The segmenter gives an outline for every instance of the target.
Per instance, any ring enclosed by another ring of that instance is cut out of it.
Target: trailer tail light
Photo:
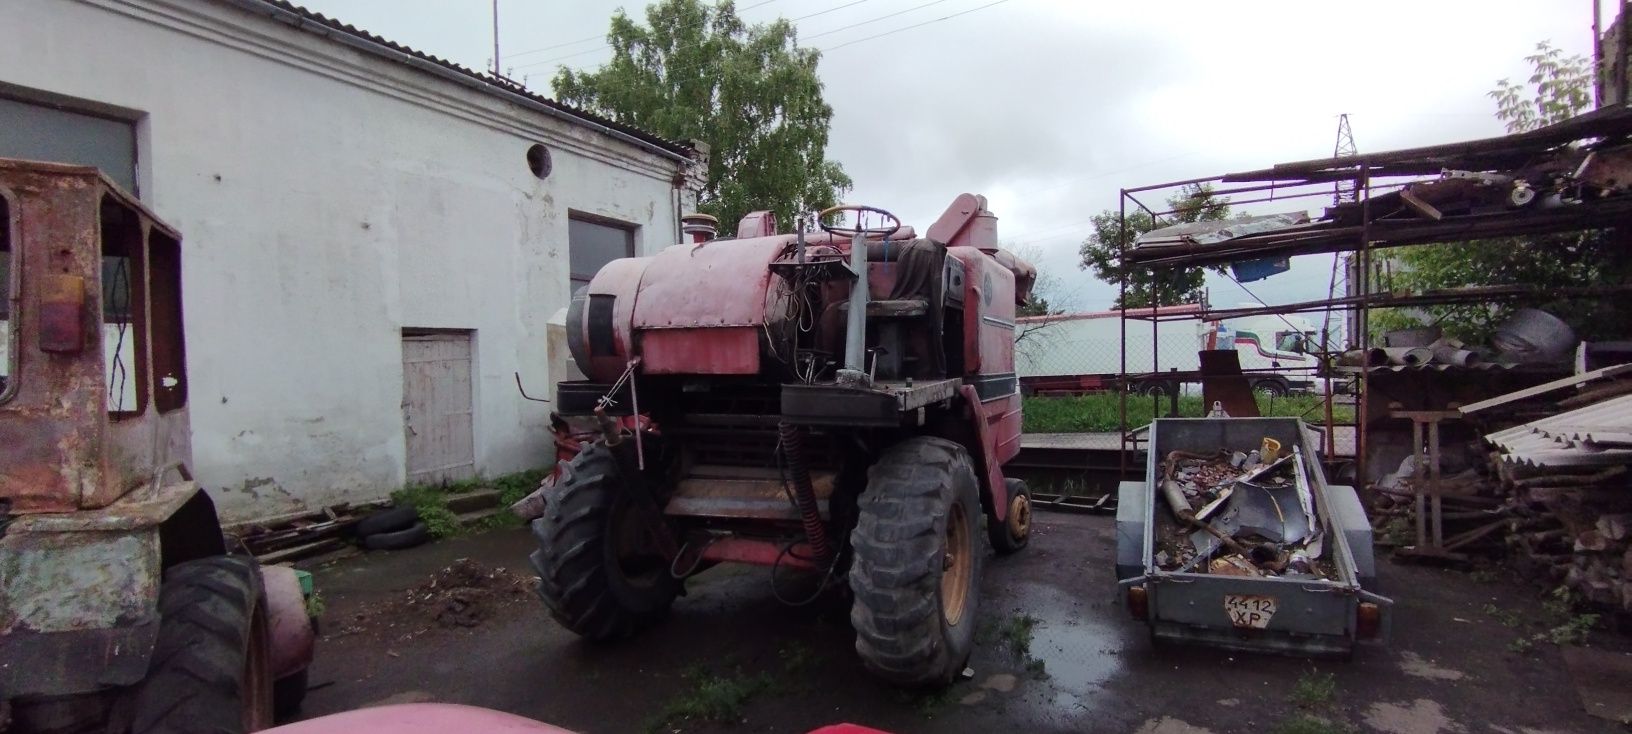
[[[1127,593],[1127,606],[1130,614],[1134,619],[1144,620],[1148,618],[1148,595],[1146,587],[1142,585],[1128,586]]]
[[[1358,639],[1375,639],[1381,633],[1381,609],[1377,604],[1369,602],[1361,602],[1357,608],[1356,634]]]
[[[85,279],[79,276],[59,274],[45,276],[42,283],[40,301],[40,330],[38,334],[38,346],[43,351],[57,353],[77,353],[85,347],[87,335],[84,314],[86,298]]]

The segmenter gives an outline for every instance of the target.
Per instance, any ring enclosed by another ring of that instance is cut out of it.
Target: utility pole
[[[499,38],[499,27],[498,0],[492,0],[493,40],[493,62],[492,73],[494,77],[501,77],[501,72]]]

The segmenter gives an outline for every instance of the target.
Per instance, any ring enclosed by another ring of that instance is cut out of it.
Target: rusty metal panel
[[[971,374],[1000,374],[1014,371],[1013,343],[1015,332],[1014,273],[978,249],[969,247],[948,248],[948,255],[962,262],[966,269],[964,302],[965,370]]]
[[[404,334],[403,339],[403,406],[407,453],[407,479],[410,484],[454,481],[474,477],[473,404],[471,339],[469,333],[440,333],[436,334]]]
[[[756,327],[715,328],[655,329],[641,333],[640,346],[642,358],[641,369],[647,374],[744,375],[758,374],[760,364],[759,331]]]

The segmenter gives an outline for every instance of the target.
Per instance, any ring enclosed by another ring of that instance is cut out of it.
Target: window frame
[[[571,228],[574,221],[620,230],[626,234],[626,244],[624,258],[635,257],[638,251],[638,237],[640,226],[634,223],[569,208],[568,215],[567,257],[569,289],[576,290],[580,283],[586,285],[592,280],[599,270],[586,274],[575,271],[572,266],[572,241]]]

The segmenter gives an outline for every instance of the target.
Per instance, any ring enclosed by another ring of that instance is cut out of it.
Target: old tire
[[[1019,551],[1028,545],[1031,529],[1031,500],[1029,490],[1024,481],[1016,478],[1006,478],[1005,483],[1008,496],[1008,509],[1005,521],[999,522],[989,517],[987,523],[988,536],[994,551],[1000,555],[1006,555]]]
[[[614,455],[601,441],[586,446],[571,462],[543,516],[533,521],[531,528],[540,547],[529,558],[540,579],[538,590],[552,616],[567,629],[590,640],[603,641],[626,637],[664,618],[681,586],[671,575],[668,562],[644,542],[632,493],[625,490]]]
[[[265,614],[259,603],[261,594],[259,574],[253,560],[244,556],[215,556],[176,564],[165,572],[159,599],[160,625],[147,677],[139,685],[134,695],[132,734],[235,734],[266,728],[273,723],[273,703]]]
[[[390,532],[383,532],[365,536],[362,540],[364,547],[373,550],[400,550],[415,547],[423,544],[431,539],[431,534],[425,522],[416,522],[406,529]]]
[[[375,512],[361,519],[354,527],[357,537],[365,537],[378,534],[405,530],[413,526],[419,519],[417,508],[406,505]]]
[[[977,536],[981,512],[977,482],[966,450],[958,444],[935,437],[914,437],[888,448],[868,472],[868,486],[859,501],[859,521],[850,535],[855,557],[848,577],[855,596],[850,617],[857,634],[856,650],[869,670],[894,683],[907,686],[937,686],[947,684],[961,671],[973,650],[983,554]]]
[[[1289,392],[1287,387],[1284,383],[1277,380],[1261,380],[1252,384],[1253,390],[1259,394],[1274,398],[1285,397]]]

